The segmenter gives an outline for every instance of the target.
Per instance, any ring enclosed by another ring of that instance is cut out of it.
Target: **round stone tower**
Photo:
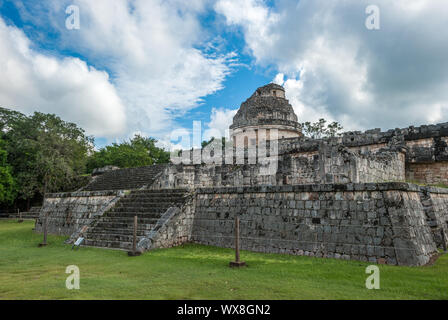
[[[250,144],[258,144],[259,136],[259,131],[264,131],[267,140],[279,139],[284,138],[298,137],[302,135],[300,126],[297,116],[289,102],[285,97],[285,91],[283,87],[272,83],[265,86],[258,88],[251,97],[244,102],[233,119],[233,124],[230,126],[231,136],[234,142],[240,137],[245,137],[249,136]]]

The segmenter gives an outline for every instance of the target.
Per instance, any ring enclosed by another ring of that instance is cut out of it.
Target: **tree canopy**
[[[82,183],[86,183],[85,174],[91,172],[95,168],[113,165],[123,168],[149,165],[169,162],[170,153],[156,146],[157,140],[136,135],[131,139],[122,143],[114,143],[103,148],[98,151],[94,150],[94,138],[86,135],[83,129],[72,123],[64,121],[56,115],[37,112],[29,116],[23,114],[19,112],[0,107],[0,204],[7,205],[14,201],[21,200],[29,200],[43,195],[47,192],[67,191],[74,190],[80,187]]]
[[[5,149],[5,142],[0,139],[0,203],[4,203],[8,204],[12,203],[16,196],[16,186],[15,181],[13,178],[10,165],[7,162],[7,152]]]
[[[315,139],[318,139],[326,137],[334,137],[339,135],[344,128],[337,122],[327,123],[327,120],[322,118],[318,121],[313,123],[309,122],[305,122],[301,124],[303,134],[308,137]]]
[[[120,143],[114,143],[102,148],[98,151],[93,153],[88,159],[87,168],[88,172],[92,172],[93,169],[103,167],[107,165],[113,165],[122,168],[136,167],[164,163],[168,163],[170,158],[170,153],[156,146],[157,139],[147,137],[143,137],[139,135],[135,135],[131,140]]]
[[[37,112],[30,116],[26,116],[16,111],[0,108],[0,138],[6,142],[7,161],[11,167],[12,174],[15,180],[19,199],[31,199],[37,194],[43,195],[44,193],[61,190],[74,179],[85,172],[85,166],[88,154],[93,150],[93,138],[86,135],[84,131],[75,124],[63,121],[56,115]]]

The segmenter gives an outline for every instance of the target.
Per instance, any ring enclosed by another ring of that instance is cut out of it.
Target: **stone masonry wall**
[[[256,164],[248,164],[246,158],[246,164],[226,164],[168,165],[150,187],[154,189],[167,188],[190,188],[220,186],[229,186],[288,185],[322,183],[351,183],[405,181],[405,156],[403,152],[388,150],[381,150],[375,153],[362,153],[354,152],[339,143],[333,142],[329,143],[321,143],[317,152],[307,152],[287,153],[280,155],[272,171],[267,170],[270,164],[263,164],[258,161]]]
[[[368,130],[364,132],[356,131],[343,133],[338,141],[352,151],[370,152],[374,153],[381,149],[399,146],[406,149],[406,179],[413,181],[432,184],[444,183],[448,185],[448,175],[446,171],[448,166],[448,123],[441,123],[434,125],[425,125],[418,127],[411,126],[406,128],[398,129],[393,129],[383,132],[379,129]],[[316,152],[321,142],[329,139],[312,139],[301,137],[302,138],[282,139],[279,148],[280,154],[291,153],[303,153]]]
[[[261,184],[276,185],[276,175],[262,175],[260,170],[264,166],[256,164],[215,165],[211,164],[185,165],[171,165],[165,168],[162,174],[156,178],[154,182],[151,186],[152,189],[171,188],[193,188],[200,187],[223,186],[263,185]]]
[[[322,143],[319,149],[319,158],[321,174],[321,179],[315,182],[328,183],[343,183],[394,182],[405,181],[405,152],[381,149],[374,153],[368,152],[354,152],[340,143]]]
[[[443,184],[448,185],[448,161],[442,161],[444,162],[421,163],[408,163],[406,166],[406,178],[408,181],[412,181],[424,183],[429,184]]]
[[[70,235],[78,231],[80,227],[90,224],[95,217],[103,214],[105,210],[126,193],[123,191],[97,191],[85,192],[59,193],[47,194],[35,226],[35,232],[43,232],[43,223],[46,215],[48,215],[48,233],[60,235]]]
[[[429,187],[421,188],[421,192],[420,196],[424,207],[428,225],[430,226],[432,231],[434,240],[437,246],[442,249],[447,245],[448,239],[448,189],[440,188]]]
[[[357,157],[356,171],[358,178],[353,180],[357,182],[396,182],[405,181],[405,154],[400,152],[384,152],[382,153],[374,154],[370,156],[361,155]]]
[[[437,250],[419,198],[419,186],[402,183],[385,183],[380,184],[312,185],[243,187],[237,188],[204,188],[198,190],[192,236],[192,242],[223,247],[234,247],[234,221],[236,216],[240,216],[241,249],[261,252],[284,253],[312,256],[358,260],[397,265],[424,265]]]

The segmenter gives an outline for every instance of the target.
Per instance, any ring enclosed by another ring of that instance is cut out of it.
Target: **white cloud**
[[[219,138],[223,136],[229,138],[229,127],[232,123],[237,110],[228,109],[222,108],[212,108],[211,116],[210,121],[207,125],[207,127],[203,135],[203,140],[209,141],[211,137]]]
[[[77,123],[90,134],[108,137],[124,134],[126,127],[126,117],[121,99],[117,95],[115,88],[110,83],[107,73],[96,70],[77,58],[65,58],[61,59],[41,54],[31,49],[32,44],[23,32],[14,27],[8,27],[0,17],[0,102],[3,107],[11,108],[29,114],[36,110],[48,113],[55,113],[65,120]]]
[[[224,16],[229,27],[240,27],[244,35],[248,51],[253,54],[258,64],[263,66],[274,65],[280,74],[273,81],[284,83],[289,98],[299,116],[299,121],[314,121],[321,117],[341,122],[346,129],[363,129],[375,127],[389,128],[418,124],[448,121],[448,55],[448,45],[443,30],[448,28],[448,5],[444,0],[424,1],[399,0],[395,1],[379,0],[374,3],[380,7],[381,21],[381,30],[372,31],[365,29],[365,8],[371,3],[367,1],[287,0],[277,1],[275,7],[270,7],[262,0],[218,0],[215,9]]]
[[[22,9],[22,16],[36,24],[42,23],[42,15],[46,15],[46,19],[59,33],[58,45],[60,49],[78,52],[94,65],[110,71],[112,81],[126,108],[127,136],[136,131],[162,139],[178,126],[175,120],[197,106],[202,102],[201,98],[220,90],[225,77],[230,71],[230,64],[234,62],[234,53],[219,54],[198,49],[204,47],[211,41],[199,22],[199,15],[204,13],[210,0],[181,1],[177,0],[162,1],[156,0],[76,0],[70,1],[50,0],[45,3]],[[80,9],[80,30],[66,30],[61,14],[68,4],[77,5]]]

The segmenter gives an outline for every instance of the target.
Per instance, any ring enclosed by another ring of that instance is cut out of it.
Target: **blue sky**
[[[208,130],[215,129],[224,133],[238,107],[258,87],[273,81],[285,87],[287,97],[301,121],[316,121],[321,117],[341,123],[346,130],[362,130],[379,127],[383,129],[448,121],[448,47],[443,30],[448,30],[448,6],[445,1],[398,0],[393,2],[378,0],[380,30],[369,30],[365,25],[368,1],[281,0],[275,1],[251,0],[165,0],[126,0],[106,1],[71,0],[21,1],[0,0],[0,69],[4,75],[0,82],[0,104],[28,114],[37,111],[55,113],[65,120],[75,122],[95,137],[97,147],[128,138],[138,133],[154,137],[167,144],[173,130],[191,130],[193,121],[202,121],[205,139]],[[65,27],[66,9],[70,4],[79,7],[80,30],[69,30]]]

